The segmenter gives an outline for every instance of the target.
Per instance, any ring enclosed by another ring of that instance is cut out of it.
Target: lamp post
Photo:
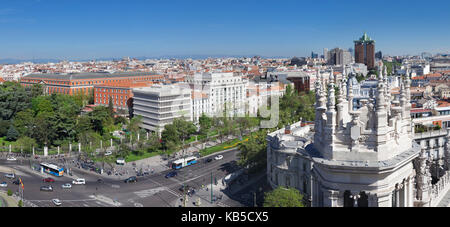
[[[211,204],[213,204],[213,181],[212,170],[211,173]]]

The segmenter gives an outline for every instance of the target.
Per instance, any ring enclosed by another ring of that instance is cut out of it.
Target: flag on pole
[[[22,181],[20,177],[19,179],[20,183],[22,187],[23,190],[24,188],[24,186]]]

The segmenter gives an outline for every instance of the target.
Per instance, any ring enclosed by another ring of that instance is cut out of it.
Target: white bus
[[[187,157],[183,159],[175,160],[177,161],[172,162],[172,169],[178,169],[195,164],[197,163],[197,158],[192,156],[193,157]]]
[[[64,172],[64,168],[58,166],[54,164],[45,163],[41,163],[40,165],[44,172],[51,174],[58,177],[63,176]]]

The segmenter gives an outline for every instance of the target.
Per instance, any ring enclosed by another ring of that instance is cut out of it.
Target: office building
[[[134,88],[133,91],[134,96],[133,99],[133,116],[143,116],[143,123],[141,127],[151,131],[161,133],[164,129],[164,125],[172,123],[174,119],[184,117],[185,120],[192,121],[191,101],[191,90],[187,87],[172,85],[154,85],[150,87]]]
[[[370,39],[370,36],[369,38],[365,32],[364,35],[358,40],[354,40],[355,46],[355,62],[358,63],[362,63],[366,65],[369,70],[375,68],[375,41]]]

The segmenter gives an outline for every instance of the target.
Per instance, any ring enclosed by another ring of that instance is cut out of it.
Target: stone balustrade
[[[431,195],[431,205],[432,207],[436,207],[445,195],[446,195],[450,188],[450,171],[447,171],[440,179],[436,184],[432,186]]]

